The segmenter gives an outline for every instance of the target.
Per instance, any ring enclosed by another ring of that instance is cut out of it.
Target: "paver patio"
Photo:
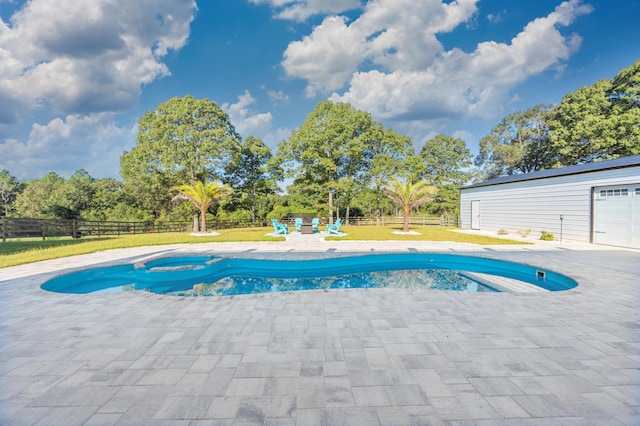
[[[416,242],[326,242],[315,237],[279,243],[216,243],[123,249],[0,269],[0,425],[184,424],[373,425],[443,424],[460,425],[640,425],[640,251],[576,244],[539,243],[529,246],[480,246],[468,244]],[[580,287],[566,292],[516,294],[377,289],[314,291],[207,298],[179,298],[138,292],[82,295],[56,294],[38,288],[52,276],[79,268],[137,261],[151,256],[199,253],[233,256],[295,259],[363,253],[408,251],[458,253],[526,263],[551,269],[577,279]]]

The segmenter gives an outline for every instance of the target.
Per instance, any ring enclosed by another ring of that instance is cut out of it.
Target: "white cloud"
[[[133,2],[125,0],[94,0],[80,4],[75,0],[31,0],[12,16],[9,23],[0,20],[0,122],[15,122],[24,114],[36,108],[49,107],[56,113],[62,115],[123,110],[137,102],[142,86],[170,73],[162,60],[170,50],[177,50],[185,46],[189,33],[189,26],[197,9],[194,0],[144,0]]]
[[[255,113],[249,107],[257,101],[252,97],[249,91],[246,89],[243,95],[238,96],[238,102],[234,104],[225,103],[220,107],[227,112],[232,123],[243,138],[250,136],[259,137],[270,129],[272,121],[272,113]]]
[[[267,94],[274,105],[280,105],[285,104],[287,103],[289,99],[288,95],[287,95],[282,91],[267,90]]]
[[[502,10],[496,14],[488,14],[486,17],[489,22],[494,24],[502,22],[506,14],[506,10]]]
[[[249,0],[250,3],[259,4],[267,4],[274,9],[276,18],[301,22],[312,16],[322,14],[335,14],[361,7],[361,0]]]
[[[289,76],[307,80],[306,96],[312,97],[319,93],[341,89],[363,65],[390,71],[399,70],[409,71],[424,69],[432,65],[435,59],[444,50],[436,38],[436,33],[450,31],[476,13],[476,0],[465,0],[444,4],[437,0],[416,2],[412,0],[373,0],[368,2],[361,16],[350,24],[346,17],[330,16],[314,28],[312,33],[301,40],[290,43],[284,53],[283,67]]]
[[[434,128],[453,118],[494,117],[503,112],[502,107],[512,96],[509,92],[528,78],[549,69],[558,68],[580,46],[581,38],[576,35],[563,36],[558,28],[570,25],[578,16],[592,12],[592,8],[578,0],[565,1],[546,17],[534,19],[508,43],[488,41],[479,43],[473,52],[465,52],[456,48],[446,51],[437,38],[437,34],[449,32],[461,25],[476,20],[478,0],[462,0],[446,3],[439,0],[370,0],[360,16],[351,23],[345,17],[329,16],[307,36],[301,40],[290,43],[284,54],[282,65],[289,76],[307,80],[307,96],[332,92],[331,100],[351,103],[354,107],[371,112],[376,119],[400,123],[428,120]]]
[[[86,116],[73,114],[62,118],[55,118],[45,125],[33,124],[30,134],[25,143],[14,139],[8,139],[0,142],[0,169],[5,168],[15,173],[17,178],[22,179],[43,176],[52,170],[66,178],[81,168],[85,169],[95,178],[119,176],[119,160],[124,150],[130,149],[134,143],[137,131],[135,126],[128,128],[117,127],[112,113],[99,113]]]
[[[341,88],[368,54],[363,46],[366,41],[366,35],[353,30],[346,24],[346,18],[333,16],[324,19],[321,25],[315,27],[314,32],[302,40],[290,43],[284,53],[284,60],[282,64],[288,75],[308,80],[306,91],[308,97],[314,97],[317,92],[325,92]]]

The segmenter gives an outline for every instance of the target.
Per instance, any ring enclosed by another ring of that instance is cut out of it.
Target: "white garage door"
[[[640,184],[595,188],[594,243],[633,248],[640,248]]]

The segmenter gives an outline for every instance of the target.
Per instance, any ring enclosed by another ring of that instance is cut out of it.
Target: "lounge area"
[[[286,235],[290,233],[290,223],[292,226],[293,232],[309,235],[311,234],[320,233],[321,219],[310,215],[293,215],[285,222],[272,217],[271,221],[274,228],[273,235]],[[343,222],[341,218],[337,218],[334,224],[326,223],[326,235],[340,235],[340,228]]]

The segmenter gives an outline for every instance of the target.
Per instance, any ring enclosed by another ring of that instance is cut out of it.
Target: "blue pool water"
[[[85,270],[59,276],[41,285],[44,290],[66,293],[120,292],[138,290],[181,296],[225,296],[243,294],[319,289],[396,287],[481,292],[498,291],[467,276],[465,272],[483,273],[516,279],[539,286],[551,291],[566,290],[577,286],[576,282],[566,276],[520,264],[476,257],[444,254],[387,254],[352,256],[326,259],[293,261],[191,256],[158,259],[142,265],[123,265]]]

